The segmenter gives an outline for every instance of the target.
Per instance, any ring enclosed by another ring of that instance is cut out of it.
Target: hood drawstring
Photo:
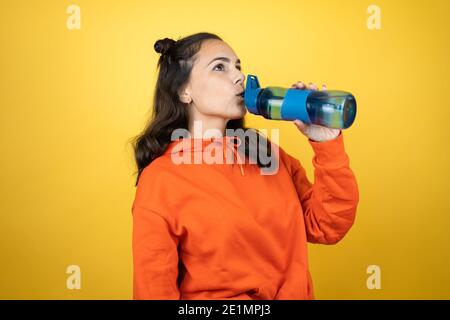
[[[225,142],[226,148],[223,148],[224,154],[225,159],[226,158],[225,149],[227,148],[229,149],[233,152],[234,156],[233,161],[237,161],[238,164],[240,168],[241,175],[245,177],[245,173],[242,164],[243,162],[241,157],[236,149],[235,143],[235,139],[237,139],[239,143],[238,146],[242,145],[241,144],[241,139],[237,136],[225,136]]]

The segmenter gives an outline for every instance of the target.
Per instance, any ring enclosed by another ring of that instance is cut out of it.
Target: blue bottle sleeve
[[[308,124],[312,123],[308,114],[306,106],[308,97],[312,90],[308,90],[288,89],[284,98],[281,110],[281,115],[284,120],[293,120],[298,119]]]

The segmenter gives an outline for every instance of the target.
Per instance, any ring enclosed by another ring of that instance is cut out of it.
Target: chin
[[[246,113],[242,112],[241,113],[230,115],[227,117],[229,121],[230,120],[235,120],[243,118],[245,114]]]
[[[233,115],[230,115],[230,119],[239,119],[243,117],[247,112],[247,111],[244,105],[238,105],[236,111],[237,112],[233,112]]]
[[[222,117],[229,120],[234,120],[243,118],[246,113],[247,113],[247,109],[245,108],[244,104],[236,104],[234,105],[229,107],[227,111],[226,112],[222,114]]]

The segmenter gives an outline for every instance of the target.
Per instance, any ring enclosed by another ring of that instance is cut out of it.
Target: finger
[[[291,86],[298,89],[305,89],[306,86],[305,85],[302,81],[300,81],[296,82],[296,83]]]
[[[293,121],[296,126],[300,131],[304,132],[306,128],[306,124],[300,120],[297,119]]]
[[[301,81],[299,81],[295,84],[299,87],[305,87],[305,84]]]
[[[311,82],[309,82],[308,85],[308,89],[313,90],[317,90],[317,88],[316,84],[315,84]]]

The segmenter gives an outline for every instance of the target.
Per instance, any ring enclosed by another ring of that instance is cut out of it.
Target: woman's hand
[[[300,120],[296,119],[298,120],[294,120],[294,123],[300,132],[310,139],[314,141],[319,142],[331,140],[337,137],[340,133],[340,129],[330,128],[318,125],[310,124],[306,124]],[[317,86],[311,82],[306,86],[303,82],[299,81],[290,87],[302,90],[307,89],[313,90],[317,90]],[[322,90],[326,90],[326,85],[322,84]]]

